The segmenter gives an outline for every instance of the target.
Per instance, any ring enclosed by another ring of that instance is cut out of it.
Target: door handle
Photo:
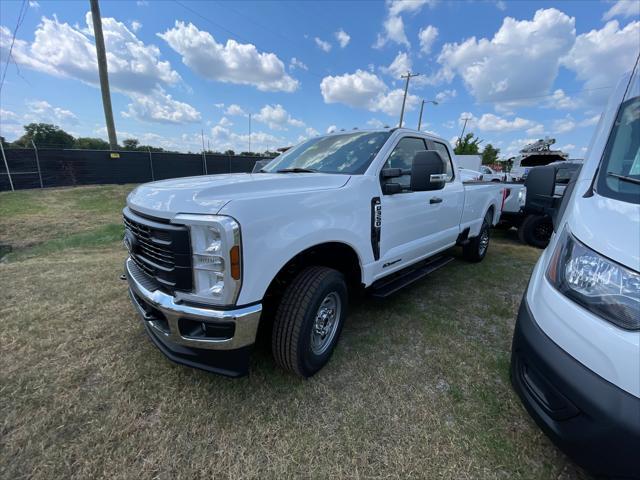
[[[429,203],[432,204],[442,203],[443,199],[439,197],[432,197],[431,199],[430,197]]]

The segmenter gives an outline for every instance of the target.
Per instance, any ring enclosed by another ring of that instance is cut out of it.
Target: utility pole
[[[247,151],[251,152],[251,133],[252,135],[251,126],[251,118],[252,114],[250,113],[248,114],[249,122],[249,150]]]
[[[418,131],[420,131],[421,127],[423,112],[424,107],[425,103],[431,103],[434,105],[438,105],[438,102],[433,100],[425,100],[423,99],[421,103],[420,114],[419,113]]]
[[[96,48],[99,76],[100,83],[107,130],[111,150],[117,149],[117,140],[114,122],[112,109],[108,76],[106,53],[102,27],[100,10],[98,0],[90,0]]]
[[[470,119],[469,117],[465,117],[464,119],[463,117],[464,122],[463,129],[462,127],[462,132],[459,138],[460,143],[461,142],[464,135],[464,134],[468,120]]]
[[[406,99],[407,98],[409,82],[412,77],[413,77],[421,75],[419,73],[413,74],[409,71],[408,71],[406,75],[402,75],[401,77],[402,79],[406,79],[404,95],[403,100],[400,117],[399,127],[402,128]]]

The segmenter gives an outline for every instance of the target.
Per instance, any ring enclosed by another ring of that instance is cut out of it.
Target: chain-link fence
[[[0,191],[10,190],[100,184],[142,183],[155,180],[209,174],[251,172],[256,161],[268,159],[267,157],[214,154],[187,154],[163,152],[82,150],[51,148],[17,149],[3,149],[3,157],[0,166]]]

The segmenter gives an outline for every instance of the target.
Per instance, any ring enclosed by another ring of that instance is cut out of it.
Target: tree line
[[[482,142],[481,138],[476,137],[474,133],[468,133],[462,138],[458,138],[455,145],[454,151],[456,155],[478,155],[479,153],[482,157],[482,165],[490,165],[499,163],[498,157],[501,149],[496,148],[491,144],[487,144],[481,154],[480,151],[480,145]]]
[[[90,137],[75,137],[56,125],[44,123],[31,123],[23,126],[25,134],[13,142],[6,142],[4,137],[0,137],[1,142],[4,148],[32,148],[34,143],[37,147],[48,148],[80,149],[95,150],[111,150],[108,142],[100,138]],[[150,145],[140,144],[139,140],[134,138],[127,138],[122,141],[122,145],[118,145],[118,150],[131,151],[183,153]],[[267,151],[262,153],[243,151],[238,155],[247,156],[276,156],[278,152]],[[237,155],[232,149],[223,152],[211,150],[204,151],[208,154]]]

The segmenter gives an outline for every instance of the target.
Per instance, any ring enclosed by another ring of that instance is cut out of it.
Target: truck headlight
[[[181,214],[175,216],[173,222],[189,226],[192,251],[193,276],[194,282],[193,294],[188,296],[189,299],[199,300],[220,305],[230,305],[235,303],[241,286],[241,238],[239,225],[232,217],[217,215]]]
[[[600,255],[580,242],[566,228],[557,244],[546,272],[547,280],[560,292],[593,313],[625,330],[640,330],[640,277],[638,273]]]

